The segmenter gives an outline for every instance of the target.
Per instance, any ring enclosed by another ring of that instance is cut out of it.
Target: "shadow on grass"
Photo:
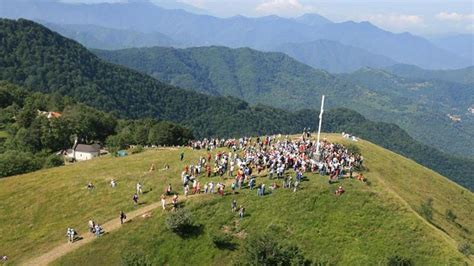
[[[202,234],[203,232],[204,226],[200,224],[198,225],[190,225],[178,232],[177,233],[181,238],[186,239],[191,238],[195,238]]]
[[[238,248],[238,244],[231,242],[216,242],[218,243],[214,243],[215,247],[221,250],[228,250],[233,251],[237,249]]]

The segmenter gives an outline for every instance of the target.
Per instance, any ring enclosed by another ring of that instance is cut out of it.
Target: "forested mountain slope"
[[[306,108],[319,108],[321,94],[327,95],[327,105],[334,107],[349,107],[372,119],[398,124],[416,139],[442,150],[462,156],[474,156],[473,134],[471,130],[474,126],[474,116],[468,114],[468,108],[472,101],[474,86],[446,81],[402,78],[387,72],[370,69],[365,69],[348,74],[335,76],[300,63],[281,53],[266,53],[246,48],[232,49],[216,46],[181,49],[155,47],[151,48],[129,49],[114,51],[93,51],[100,57],[108,61],[126,66],[173,84],[213,95],[228,95],[242,99],[253,104],[260,103],[291,110]],[[460,124],[451,120],[448,115],[463,115]],[[454,143],[444,141],[454,136],[458,140]]]

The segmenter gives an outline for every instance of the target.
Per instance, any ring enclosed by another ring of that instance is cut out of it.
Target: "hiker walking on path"
[[[175,194],[172,199],[173,211],[177,211],[176,210],[178,206],[178,196],[179,195]]]
[[[166,210],[166,197],[163,193],[161,196],[161,203],[163,210]]]
[[[101,229],[100,225],[96,224],[95,227],[95,236],[98,237],[100,236],[102,232],[102,227]]]
[[[120,211],[120,220],[121,224],[123,224],[125,219],[127,218],[125,213],[122,211]]]
[[[90,219],[88,223],[89,231],[89,232],[94,233],[95,223],[92,219],[91,220]]]
[[[72,243],[74,242],[75,234],[76,234],[74,229],[72,228],[68,228],[67,231],[68,242]]]

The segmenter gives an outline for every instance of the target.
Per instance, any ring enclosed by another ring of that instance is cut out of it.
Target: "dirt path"
[[[47,265],[51,263],[57,259],[75,250],[91,242],[96,238],[93,234],[89,233],[85,233],[84,235],[81,235],[82,239],[76,242],[72,243],[65,243],[61,245],[38,257],[32,259],[21,264],[23,265],[33,265],[37,266],[42,265]],[[161,206],[161,202],[157,202],[142,208],[138,209],[127,214],[127,221],[128,221],[141,216]],[[120,228],[121,226],[119,218],[117,218],[109,221],[102,225],[102,227],[106,233],[111,232]]]

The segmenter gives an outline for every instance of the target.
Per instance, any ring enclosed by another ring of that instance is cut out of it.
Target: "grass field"
[[[164,226],[165,212],[156,209],[150,219],[136,219],[119,230],[111,233],[57,261],[58,265],[104,265],[119,264],[125,251],[148,254],[155,263],[175,265],[192,264],[206,264],[222,265],[237,260],[246,235],[253,234],[270,228],[283,240],[298,244],[307,256],[317,262],[362,265],[383,263],[388,257],[396,255],[411,259],[415,264],[430,265],[472,263],[471,259],[465,257],[456,250],[459,243],[474,243],[473,230],[474,197],[472,193],[441,176],[411,161],[365,141],[356,142],[363,153],[368,170],[366,174],[372,185],[367,186],[354,180],[341,180],[347,191],[342,197],[336,197],[332,194],[338,184],[328,185],[326,179],[316,175],[308,175],[309,181],[302,183],[302,190],[295,193],[285,190],[277,190],[275,194],[258,199],[254,191],[244,190],[237,196],[200,196],[186,202],[186,208],[191,210],[196,221],[202,225],[202,232],[191,238],[183,239],[168,231]],[[195,162],[204,152],[185,149],[185,162],[179,162],[180,149],[153,150],[123,158],[103,158],[0,180],[0,236],[0,253],[8,255],[14,265],[65,242],[65,229],[70,226],[78,229],[79,233],[86,233],[88,220],[92,218],[100,223],[117,217],[120,210],[129,211],[134,209],[131,199],[137,181],[143,181],[146,193],[140,200],[146,204],[158,201],[166,183],[179,187],[181,169],[185,163]],[[214,248],[207,234],[224,229],[234,232],[235,251]],[[433,198],[434,215],[432,223],[428,223],[414,211],[428,198]],[[241,223],[230,211],[230,201],[234,198],[246,207],[248,215]],[[171,166],[171,170],[146,173],[152,162],[160,169],[166,162]],[[444,217],[447,209],[451,209],[457,217],[456,222],[450,222]],[[346,142],[337,135],[327,135],[330,141]],[[118,187],[112,190],[108,184],[113,177],[118,181]],[[85,187],[90,180],[96,185],[96,190],[88,191]],[[262,176],[259,181],[267,180]]]

